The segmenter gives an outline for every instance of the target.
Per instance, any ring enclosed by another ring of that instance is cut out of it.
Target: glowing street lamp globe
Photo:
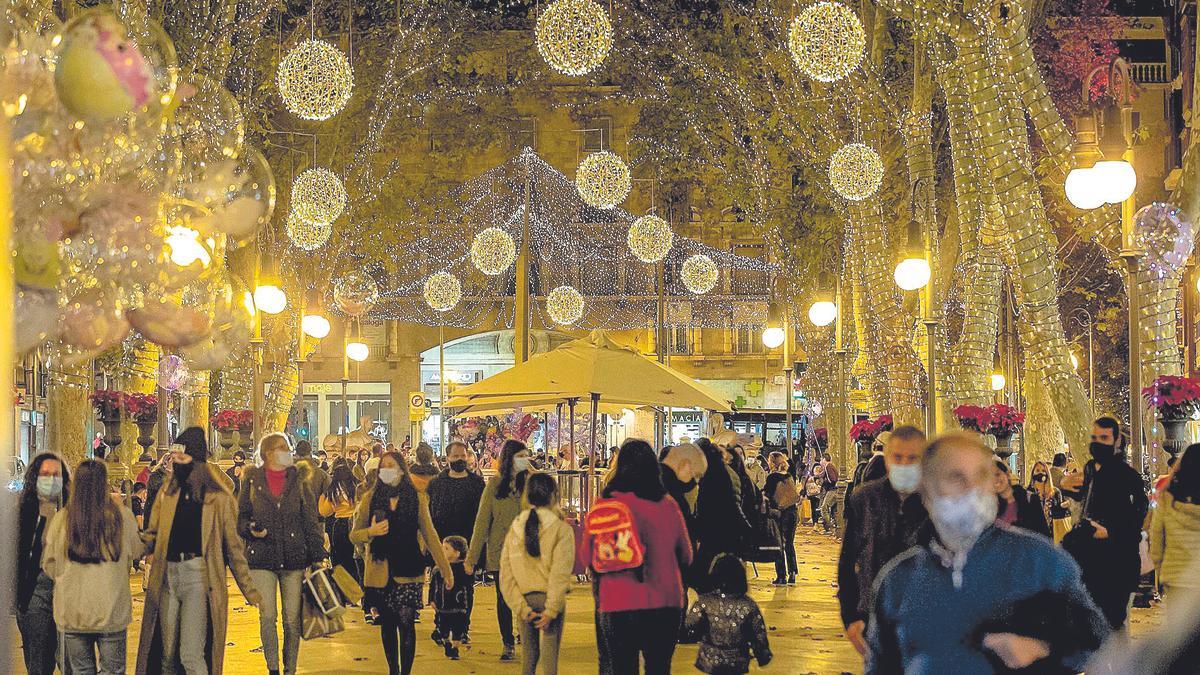
[[[1004,389],[1006,385],[1006,377],[1001,373],[994,373],[990,375],[990,385],[993,391],[1000,391]]]
[[[1075,168],[1070,171],[1064,183],[1064,187],[1066,195],[1071,204],[1077,208],[1084,210],[1090,210],[1102,206],[1105,202],[1105,198],[1100,190],[1091,168]]]
[[[258,285],[254,292],[254,305],[261,311],[267,314],[275,315],[283,311],[287,305],[287,300],[284,291],[274,284]]]
[[[369,357],[369,348],[367,344],[359,341],[347,342],[345,349],[346,356],[350,359],[357,362],[363,362]]]
[[[1136,171],[1128,161],[1122,160],[1104,160],[1096,163],[1092,170],[1093,175],[1098,182],[1098,191],[1104,196],[1104,200],[1110,204],[1120,204],[1133,195],[1137,185]]]
[[[1073,369],[1078,369],[1080,364],[1079,357],[1073,352],[1069,354],[1070,361]]]
[[[317,339],[323,339],[331,332],[331,325],[328,319],[321,315],[317,314],[307,314],[301,318],[301,327],[303,332],[310,337]]]
[[[896,283],[902,290],[911,291],[920,289],[927,285],[931,277],[931,272],[927,259],[914,257],[902,260],[896,267],[894,273],[894,279]]]
[[[776,327],[772,326],[765,329],[762,334],[762,341],[765,347],[769,349],[774,349],[780,347],[786,339],[786,331],[781,327]]]
[[[818,327],[824,327],[829,325],[837,318],[837,306],[834,302],[827,300],[822,300],[813,303],[808,312],[808,316],[812,324]]]

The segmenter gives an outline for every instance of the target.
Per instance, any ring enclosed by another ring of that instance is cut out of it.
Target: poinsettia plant
[[[1185,419],[1191,417],[1200,410],[1200,381],[1184,376],[1161,375],[1141,391],[1149,404],[1157,409],[1160,419]]]
[[[219,431],[231,431],[241,429],[248,429],[253,427],[253,410],[246,410],[226,409],[220,411],[210,419],[212,426]]]
[[[123,400],[124,408],[136,424],[152,424],[157,422],[159,400],[154,394],[138,394],[123,394]]]
[[[993,404],[987,408],[978,421],[981,433],[1003,436],[1011,435],[1025,422],[1025,414],[1013,407],[1005,404]]]
[[[866,442],[874,439],[880,432],[876,420],[868,419],[857,421],[849,430],[850,439],[855,442]]]
[[[975,431],[983,433],[980,427],[980,419],[987,414],[987,410],[985,407],[969,404],[965,404],[957,407],[952,411],[961,428]]]
[[[875,419],[878,430],[876,435],[885,431],[892,431],[894,427],[893,416],[889,414],[883,414]]]
[[[98,390],[89,394],[88,400],[93,406],[97,414],[103,419],[115,419],[120,418],[123,400],[123,396],[122,392],[111,390]]]

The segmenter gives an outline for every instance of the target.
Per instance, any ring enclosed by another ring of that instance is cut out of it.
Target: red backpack
[[[585,533],[592,540],[590,566],[593,571],[600,574],[639,569],[643,565],[645,549],[640,539],[635,521],[629,506],[617,499],[599,499],[587,514],[584,526]]]

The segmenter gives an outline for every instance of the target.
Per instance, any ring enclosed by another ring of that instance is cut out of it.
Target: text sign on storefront
[[[410,392],[409,396],[410,412],[410,421],[416,422],[424,420],[426,416],[426,398],[423,392],[418,391],[416,392]]]

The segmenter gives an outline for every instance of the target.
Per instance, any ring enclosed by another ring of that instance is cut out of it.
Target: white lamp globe
[[[894,277],[895,282],[902,290],[911,291],[923,288],[930,280],[931,272],[928,262],[923,258],[908,258],[901,261],[895,268]]]
[[[1137,182],[1136,172],[1130,163],[1124,160],[1106,160],[1097,162],[1092,170],[1097,180],[1097,185],[1101,186],[1099,192],[1108,204],[1119,204],[1132,196],[1136,188]]]
[[[345,351],[348,358],[357,362],[365,361],[369,355],[369,346],[362,342],[355,341],[346,343]]]
[[[777,348],[783,344],[786,338],[786,334],[784,328],[780,327],[767,327],[762,334],[762,340],[765,347],[769,349],[773,349]]]
[[[1000,373],[995,373],[990,376],[990,383],[993,391],[1000,391],[1004,389],[1006,385],[1006,379],[1004,375]]]
[[[1103,205],[1105,201],[1098,183],[1098,177],[1091,169],[1077,168],[1070,171],[1065,181],[1064,187],[1068,201],[1077,208],[1085,210],[1091,210]]]
[[[259,285],[254,292],[254,303],[258,310],[271,315],[277,314],[283,311],[287,305],[287,301],[285,293],[277,286],[273,285]]]
[[[316,339],[322,339],[330,333],[331,327],[329,320],[320,315],[314,314],[306,314],[301,321],[301,326],[304,333],[309,336]]]
[[[832,323],[837,317],[837,306],[833,301],[824,300],[813,303],[808,312],[808,316],[812,324],[819,327],[825,327]]]

